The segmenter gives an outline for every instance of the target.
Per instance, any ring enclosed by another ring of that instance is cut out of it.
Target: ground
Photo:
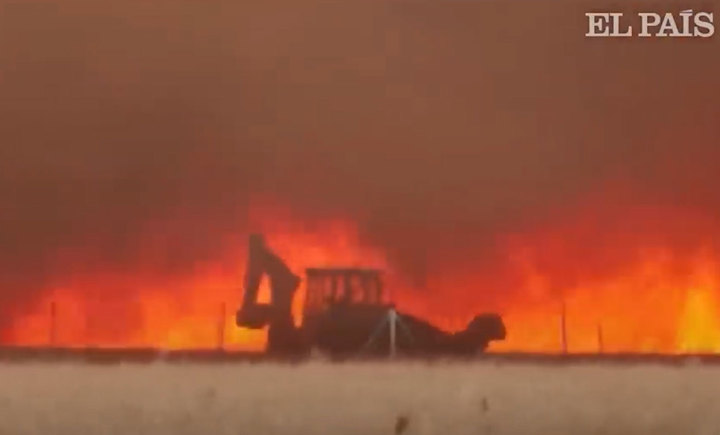
[[[217,363],[133,363],[98,365],[79,363],[0,363],[0,434],[28,435],[45,434],[219,435],[266,434],[439,434],[443,435],[484,434],[720,434],[720,366],[693,364],[676,367],[645,363],[628,365],[589,363],[562,365],[485,362],[308,363],[294,364],[237,362]]]

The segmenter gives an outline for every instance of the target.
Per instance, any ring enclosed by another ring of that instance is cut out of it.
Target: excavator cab
[[[352,268],[308,268],[306,272],[306,297],[304,307],[304,318],[309,318],[335,305],[366,305],[381,306],[389,304],[389,300],[382,283],[380,270],[374,269]]]
[[[303,329],[308,341],[321,350],[336,354],[346,353],[359,349],[370,336],[393,306],[388,293],[383,285],[381,270],[366,268],[308,268],[306,272],[306,291],[303,315]]]

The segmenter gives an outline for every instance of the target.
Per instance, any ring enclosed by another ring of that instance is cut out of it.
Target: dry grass
[[[37,363],[0,365],[0,434],[68,434],[152,434],[157,435],[220,434],[436,434],[449,435],[478,434],[720,434],[720,367],[692,366],[681,368],[653,366],[538,366],[519,364],[497,366],[490,363],[401,363],[391,364],[373,363],[339,364],[309,363],[296,366],[273,364],[168,364],[103,366]]]

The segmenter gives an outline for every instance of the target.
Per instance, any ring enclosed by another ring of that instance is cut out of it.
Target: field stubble
[[[680,368],[649,365],[626,366],[593,364],[552,366],[548,365],[444,362],[348,363],[338,364],[310,362],[295,365],[274,363],[172,363],[97,365],[74,363],[6,363],[0,365],[0,434],[24,435],[125,434],[181,435],[304,434],[443,434],[720,434],[720,366],[688,365]]]

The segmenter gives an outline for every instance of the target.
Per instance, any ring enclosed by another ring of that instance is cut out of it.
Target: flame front
[[[562,336],[563,312],[565,317],[566,346],[570,352],[641,352],[664,353],[699,353],[720,351],[720,325],[716,297],[720,284],[716,270],[716,260],[706,255],[700,255],[689,262],[690,272],[686,275],[677,275],[672,272],[677,260],[670,256],[651,257],[638,262],[619,275],[605,276],[554,292],[537,272],[528,272],[523,299],[507,306],[505,317],[507,324],[516,326],[505,342],[497,344],[493,349],[511,351],[562,352],[563,348]]]
[[[251,221],[265,234],[270,245],[300,277],[306,267],[339,266],[371,266],[388,270],[387,285],[401,310],[417,314],[446,329],[460,329],[476,313],[494,311],[501,313],[508,329],[507,340],[491,344],[491,351],[562,352],[563,323],[568,352],[644,352],[675,353],[720,352],[720,260],[712,242],[713,223],[675,210],[647,210],[622,216],[620,228],[607,228],[606,219],[597,219],[594,213],[580,212],[525,232],[498,236],[492,265],[475,260],[468,266],[429,265],[426,288],[414,288],[390,262],[383,248],[362,243],[356,223],[348,219],[302,219],[281,208],[255,207]],[[178,349],[223,347],[227,349],[260,350],[265,344],[265,332],[241,329],[234,326],[234,314],[242,295],[242,278],[247,230],[228,238],[226,251],[179,276],[154,276],[147,267],[128,273],[69,274],[60,285],[47,288],[25,308],[16,310],[11,329],[4,334],[6,342],[27,345],[144,347]],[[304,290],[302,286],[295,299],[294,314],[300,323]],[[698,237],[674,238],[690,226]],[[269,299],[267,283],[262,284],[260,298]],[[660,214],[657,225],[644,225]]]
[[[238,328],[234,323],[234,316],[242,295],[242,281],[246,256],[245,240],[238,236],[220,259],[199,265],[187,275],[180,277],[105,274],[72,276],[68,286],[46,289],[30,308],[16,316],[7,341],[19,345],[78,347],[147,347],[169,349],[194,349],[221,348],[233,350],[258,351],[265,346],[266,331]],[[311,223],[293,217],[287,210],[262,206],[253,209],[251,220],[258,220],[256,227],[264,233],[269,244],[300,277],[307,266],[372,265],[383,268],[387,265],[381,251],[363,246],[359,243],[356,226],[345,220],[323,220]],[[300,322],[304,290],[302,284],[294,301],[293,314]],[[264,279],[259,294],[261,300],[269,300],[269,289]]]

